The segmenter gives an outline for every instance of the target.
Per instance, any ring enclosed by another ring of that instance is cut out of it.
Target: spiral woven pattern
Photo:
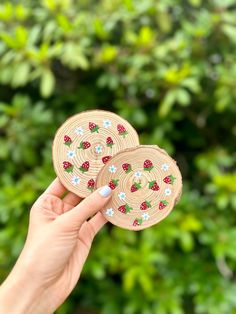
[[[113,195],[110,201],[102,211],[104,217],[112,223],[122,228],[132,230],[140,230],[151,226],[157,223],[163,219],[169,214],[176,202],[180,199],[182,187],[182,179],[181,174],[174,160],[163,150],[156,146],[150,145],[141,145],[135,148],[127,149],[115,155],[101,170],[98,175],[96,183],[97,188],[107,184],[113,189]]]
[[[115,114],[107,111],[99,110],[93,110],[80,113],[69,118],[58,130],[55,136],[53,144],[53,163],[55,171],[60,180],[67,189],[75,193],[81,197],[85,197],[94,191],[96,178],[99,171],[109,159],[118,152],[126,148],[137,146],[139,143],[138,135],[134,129],[126,120]]]

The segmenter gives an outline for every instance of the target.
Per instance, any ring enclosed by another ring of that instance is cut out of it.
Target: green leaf
[[[188,0],[189,3],[194,7],[198,7],[202,4],[202,0]]]
[[[25,27],[21,26],[18,26],[15,31],[16,38],[16,42],[18,47],[24,47],[26,45],[28,37],[28,31]]]
[[[164,97],[164,98],[161,102],[158,111],[158,113],[160,117],[165,117],[169,113],[173,106],[176,100],[176,91],[174,88],[173,90],[169,90]]]
[[[190,78],[190,77],[185,79],[181,82],[181,86],[188,88],[188,89],[194,93],[199,93],[201,90],[201,88],[197,79],[197,77],[195,78]]]
[[[72,28],[72,26],[67,17],[61,14],[58,14],[56,18],[59,26],[66,32],[70,31]]]
[[[93,25],[96,35],[102,39],[105,39],[108,35],[104,27],[104,25],[101,19],[100,19],[96,17],[93,21]]]
[[[194,243],[193,238],[191,234],[192,233],[186,232],[182,232],[180,235],[180,242],[182,249],[186,252],[190,252],[192,251],[194,247]]]
[[[11,48],[15,48],[17,46],[16,42],[12,36],[13,35],[6,34],[8,33],[1,32],[0,34],[0,38],[2,39],[5,44]]]
[[[56,1],[54,0],[43,0],[42,2],[44,6],[53,11],[56,9]]]
[[[222,26],[222,29],[226,36],[228,36],[231,41],[232,39],[232,42],[236,43],[235,32],[236,34],[236,26],[227,24],[226,24]]]
[[[22,62],[24,63],[21,63],[15,67],[13,76],[12,81],[12,85],[15,87],[24,86],[27,82],[29,80],[30,68],[30,64],[26,62]]]
[[[118,52],[116,47],[115,46],[107,45],[102,48],[101,57],[102,61],[107,62],[105,63],[113,61],[117,55],[117,51]]]
[[[123,278],[123,283],[125,291],[129,292],[130,291],[131,291],[135,284],[139,275],[139,270],[135,265],[132,267],[124,273]]]
[[[190,99],[191,101],[190,94],[184,89],[177,89],[176,92],[176,99],[182,106],[186,106],[190,104]]]
[[[143,26],[143,28],[142,26],[139,32],[139,35],[137,39],[138,46],[139,45],[148,45],[152,43],[154,39],[154,34],[151,28],[147,26]]]
[[[84,54],[83,53],[80,46],[78,44],[74,44],[70,43],[64,45],[63,50],[62,62],[66,65],[72,69],[80,68],[85,70],[89,68],[89,64],[88,60]]]
[[[51,70],[49,69],[44,69],[42,73],[40,85],[40,91],[43,97],[47,98],[48,97],[53,93],[55,86],[55,79],[53,74]]]

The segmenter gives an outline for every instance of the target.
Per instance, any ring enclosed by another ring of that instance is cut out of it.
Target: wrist
[[[45,303],[45,299],[46,292],[43,288],[38,285],[36,281],[31,278],[27,272],[27,270],[22,267],[15,265],[12,271],[7,278],[0,287],[0,313],[17,314],[42,314],[49,313]]]

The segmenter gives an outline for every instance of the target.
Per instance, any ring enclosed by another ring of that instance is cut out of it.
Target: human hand
[[[110,198],[111,190],[108,186],[101,188],[82,201],[78,196],[70,192],[62,199],[60,198],[65,194],[66,190],[57,177],[43,194],[39,197],[32,207],[30,215],[29,229],[25,245],[11,273],[1,287],[0,292],[0,312],[10,314],[22,314],[42,314],[53,313],[65,300],[75,286],[77,282],[89,252],[93,239],[96,234],[107,221],[98,210],[101,210]],[[91,220],[86,220],[92,216]]]

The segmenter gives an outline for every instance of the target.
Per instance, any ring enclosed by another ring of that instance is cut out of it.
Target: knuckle
[[[52,211],[56,209],[59,212],[63,211],[63,203],[60,198],[57,197],[53,195],[49,195],[45,194],[46,195],[41,195],[38,199],[34,204],[32,208],[32,212],[36,211],[37,210],[48,210]]]

